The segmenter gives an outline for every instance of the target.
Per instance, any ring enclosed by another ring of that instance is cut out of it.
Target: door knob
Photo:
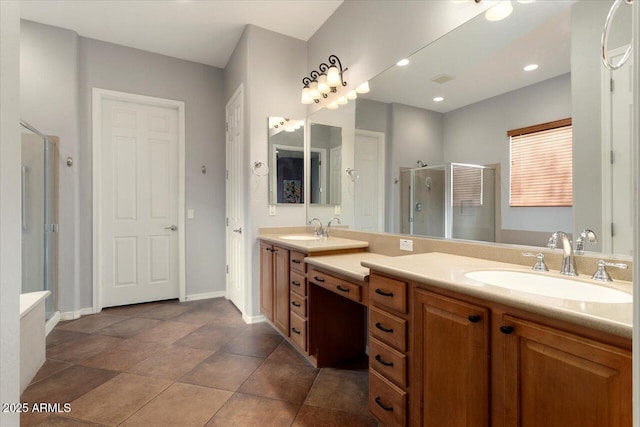
[[[174,231],[176,231],[178,227],[176,225],[172,225],[168,227],[164,227],[164,229]]]
[[[237,228],[239,229],[233,229],[233,232],[237,233],[242,234],[242,228]]]

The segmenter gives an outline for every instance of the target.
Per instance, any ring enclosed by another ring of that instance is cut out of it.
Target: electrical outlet
[[[194,219],[194,209],[187,209],[187,219]]]
[[[335,205],[334,208],[334,214],[336,215],[340,215],[341,213],[341,205]]]
[[[413,251],[413,240],[405,239],[400,239],[400,250],[407,251]]]
[[[276,205],[269,205],[269,216],[275,216],[276,214]]]

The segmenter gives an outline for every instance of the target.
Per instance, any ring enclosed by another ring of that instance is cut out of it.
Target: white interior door
[[[243,169],[242,156],[244,143],[243,138],[243,92],[241,86],[226,106],[226,121],[227,125],[226,140],[226,197],[227,225],[226,229],[227,251],[227,267],[226,284],[227,298],[244,314],[244,307],[243,301],[244,295],[243,283],[244,259],[244,240],[243,236],[244,216],[244,207],[242,198],[243,192]]]
[[[102,99],[101,130],[101,191],[99,196],[101,200],[101,285],[102,307],[114,306],[175,298],[179,297],[179,258],[177,226],[179,201],[178,152],[178,110],[174,109],[109,99]]]
[[[354,163],[355,173],[358,177],[354,184],[354,201],[355,213],[354,220],[355,228],[359,230],[375,231],[384,232],[384,134],[376,132],[357,130],[355,135],[354,152]]]

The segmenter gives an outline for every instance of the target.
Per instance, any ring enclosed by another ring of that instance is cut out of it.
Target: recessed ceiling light
[[[433,100],[435,102],[440,102],[444,100],[444,98],[440,96],[436,97],[434,97]]]
[[[410,61],[408,59],[404,58],[405,59],[402,59],[396,63],[397,66],[401,66],[402,67],[408,65]]]
[[[538,64],[528,64],[530,65],[526,65],[523,69],[525,71],[531,71],[535,70],[539,67]]]
[[[535,2],[537,0],[516,0],[519,2],[517,3],[523,4],[527,4]]]
[[[502,0],[492,7],[485,12],[485,18],[489,21],[499,21],[504,19],[508,17],[513,11],[513,7],[510,0]]]

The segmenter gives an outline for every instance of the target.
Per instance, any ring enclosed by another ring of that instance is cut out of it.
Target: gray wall
[[[245,127],[244,140],[245,148],[244,163],[247,167],[242,171],[245,181],[244,201],[245,223],[246,267],[245,306],[243,311],[248,318],[259,315],[259,246],[256,239],[259,227],[287,225],[301,225],[305,223],[306,211],[304,205],[296,206],[288,206],[278,205],[275,216],[268,216],[268,178],[253,175],[248,166],[256,160],[266,161],[268,154],[268,133],[267,116],[298,117],[306,117],[306,107],[300,103],[301,79],[306,73],[306,43],[302,41],[248,24],[224,72],[224,83],[225,103],[229,101],[239,85],[243,85],[244,97]]]
[[[224,240],[224,202],[225,198],[224,159],[224,111],[223,72],[216,68],[77,36],[74,32],[54,27],[24,21],[21,36],[21,85],[22,117],[45,133],[60,136],[60,207],[59,308],[63,313],[92,306],[92,222],[91,91],[94,87],[184,101],[186,116],[186,206],[195,210],[195,219],[187,219],[186,248],[187,296],[224,290],[225,246],[218,243]],[[63,163],[68,155],[74,158],[74,167],[68,168]],[[207,165],[207,174],[203,175],[200,170],[202,165]]]
[[[20,143],[19,120],[20,106],[19,81],[20,27],[18,2],[1,1],[0,6],[0,403],[20,403],[20,339],[19,298],[21,283],[20,249],[21,245],[20,204]],[[0,426],[19,426],[20,414],[0,411]]]
[[[531,208],[509,208],[509,139],[506,132],[509,130],[552,121],[572,116],[571,95],[571,78],[568,73],[530,86],[501,95],[444,114],[444,162],[470,163],[487,165],[497,163],[501,163],[501,217],[503,229],[539,231],[551,233],[556,230],[572,231],[572,208],[551,208],[547,207]],[[574,135],[574,144],[581,143]],[[573,168],[575,173],[582,168]]]

